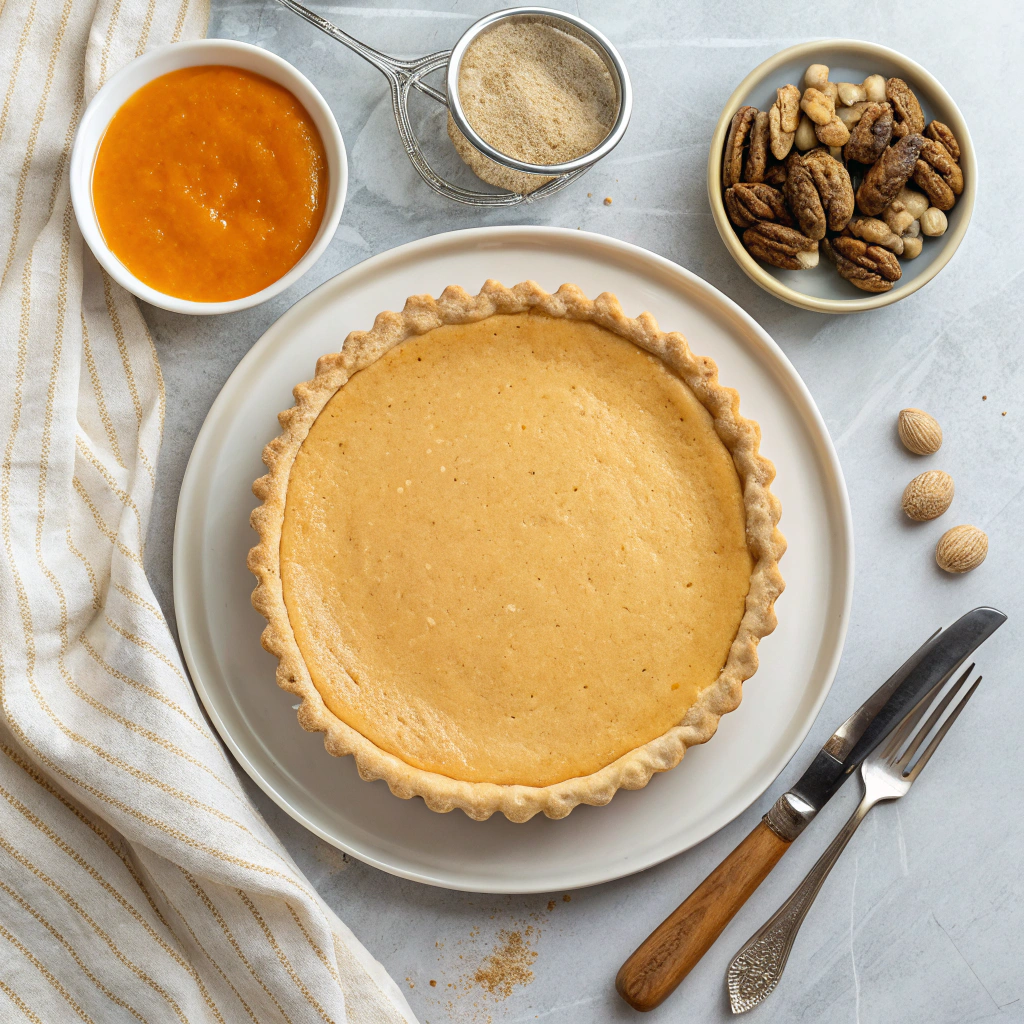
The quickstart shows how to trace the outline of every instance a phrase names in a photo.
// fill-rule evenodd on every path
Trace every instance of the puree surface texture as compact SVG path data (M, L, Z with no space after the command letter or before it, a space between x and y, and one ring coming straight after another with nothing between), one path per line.
M287 273L307 251L320 229L328 188L328 171L323 142L309 113L288 89L260 75L236 67L205 65L181 69L161 76L136 91L114 115L101 141L93 173L93 201L104 239L117 258L141 281L168 295L193 301L214 302L236 299L260 291Z
M291 469L281 543L282 590L294 634L314 683L333 713L388 752L420 768L465 781L543 786L594 772L676 725L723 667L742 618L751 570L740 479L709 414L690 389L659 360L596 324L525 313L438 328L395 347L340 388L310 428Z

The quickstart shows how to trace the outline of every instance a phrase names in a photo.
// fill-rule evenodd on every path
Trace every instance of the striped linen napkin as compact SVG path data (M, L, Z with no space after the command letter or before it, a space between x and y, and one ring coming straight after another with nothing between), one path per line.
M68 164L74 133L85 104L111 74L148 47L204 34L207 0L0 0L0 634L0 1019L7 1021L165 1022L412 1022L415 1017L395 984L316 894L246 796L201 711L143 569L143 552L160 446L165 394L154 347L134 299L107 278L83 246L69 197Z

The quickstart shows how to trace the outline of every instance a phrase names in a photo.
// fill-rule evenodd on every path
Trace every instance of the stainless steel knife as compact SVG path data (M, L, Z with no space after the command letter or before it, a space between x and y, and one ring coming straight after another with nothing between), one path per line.
M780 797L752 832L630 956L618 973L615 984L621 996L637 1010L649 1010L660 1004L692 969L810 821L913 705L940 680L948 679L970 654L1004 622L1007 616L992 607L978 607L964 615L946 629L934 634L834 732L796 783Z
M968 612L946 629L936 633L867 700L826 742L808 768L792 788L778 799L762 820L783 840L793 841L825 804L892 728L920 698L942 679L948 679L973 651L1006 620L1005 614L993 608L983 606Z

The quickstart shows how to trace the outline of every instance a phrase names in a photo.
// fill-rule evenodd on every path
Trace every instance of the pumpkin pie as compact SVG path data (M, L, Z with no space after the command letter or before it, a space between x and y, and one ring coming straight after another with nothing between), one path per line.
M605 805L619 788L636 789L680 762L687 747L708 741L757 668L757 642L775 627L774 601L784 588L777 564L786 545L777 528L781 507L769 489L775 468L759 454L759 426L739 415L739 395L718 383L715 363L692 354L682 334L662 332L650 314L630 319L610 293L591 300L571 284L550 295L531 281L509 288L489 280L477 296L451 286L438 298L413 296L401 313L381 313L370 330L350 333L338 353L320 358L314 379L294 388L295 406L279 415L282 431L263 452L269 472L253 485L261 504L251 516L260 540L250 553L254 606L268 621L262 645L278 658L277 682L302 699L297 718L306 730L323 732L329 753L353 756L363 779L383 779L400 798L419 796L436 812L460 808L477 820L497 812L521 822L539 812L560 819L580 803Z

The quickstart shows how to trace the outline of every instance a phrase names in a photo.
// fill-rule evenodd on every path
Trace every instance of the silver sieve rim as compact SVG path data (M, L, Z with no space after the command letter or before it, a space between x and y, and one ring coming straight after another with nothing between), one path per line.
M553 177L588 168L605 156L621 141L629 121L632 107L632 90L627 70L618 52L605 36L582 19L564 12L542 7L516 7L495 12L475 22L460 38L451 52L447 68L446 83L449 111L458 129L474 148L498 164L522 172ZM603 58L615 85L618 99L618 113L609 134L591 151L571 161L558 164L531 164L502 153L484 140L471 126L461 104L458 91L458 80L461 61L469 45L482 33L508 17L539 16L566 23L588 38L596 52Z

